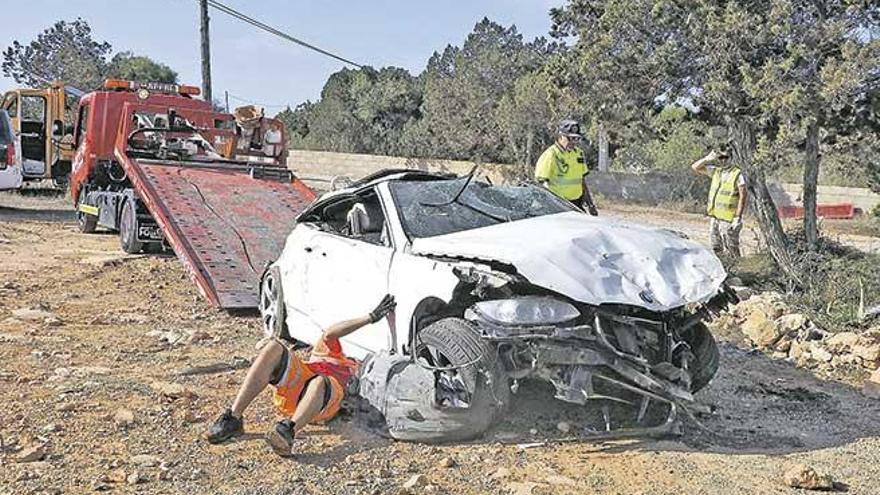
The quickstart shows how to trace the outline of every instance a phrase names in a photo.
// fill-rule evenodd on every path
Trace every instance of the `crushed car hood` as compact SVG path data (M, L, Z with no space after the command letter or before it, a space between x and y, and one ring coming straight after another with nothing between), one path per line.
M434 237L414 239L411 250L415 254L493 261L510 264L531 283L588 304L628 304L656 311L664 311L694 302L703 302L715 295L726 277L725 271L717 257L709 250L670 231L572 212L568 212L516 221Z

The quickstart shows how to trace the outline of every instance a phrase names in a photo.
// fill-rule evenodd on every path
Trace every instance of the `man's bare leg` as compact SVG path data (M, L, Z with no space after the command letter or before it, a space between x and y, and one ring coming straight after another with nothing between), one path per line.
M243 383L240 387L231 408L233 415L240 418L245 410L260 393L269 385L274 371L279 364L284 352L283 345L273 339L264 346L253 363L250 367Z
M244 382L240 387L231 409L226 409L210 427L206 435L208 442L214 444L221 443L243 433L243 427L242 414L257 395L269 385L273 373L280 364L284 353L284 346L273 339L260 352L249 369Z

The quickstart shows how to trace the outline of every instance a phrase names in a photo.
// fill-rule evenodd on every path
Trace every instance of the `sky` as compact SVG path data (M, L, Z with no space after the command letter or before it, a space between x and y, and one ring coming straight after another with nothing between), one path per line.
M405 68L415 75L423 70L429 57L449 44L460 45L476 23L485 17L506 26L514 24L526 39L547 35L550 27L549 8L561 4L563 0L376 0L364 1L342 0L223 0L226 5L305 41L359 63L376 67L391 65ZM180 83L201 85L198 4L195 0L0 0L4 28L0 32L0 49L4 49L14 41L29 42L57 20L72 20L80 16L91 25L94 39L111 43L115 52L129 50L165 63L178 72ZM243 103L262 104L271 112L309 100L317 100L328 76L345 65L258 29L211 9L211 55L214 98L222 100L226 90L230 93L230 107ZM0 89L16 86L13 80L0 76Z

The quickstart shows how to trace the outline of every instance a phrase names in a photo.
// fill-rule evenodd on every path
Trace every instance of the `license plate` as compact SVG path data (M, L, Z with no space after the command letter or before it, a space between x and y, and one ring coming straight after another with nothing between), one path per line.
M162 233L158 225L140 225L138 228L138 237L137 235L139 241L162 241L164 238Z

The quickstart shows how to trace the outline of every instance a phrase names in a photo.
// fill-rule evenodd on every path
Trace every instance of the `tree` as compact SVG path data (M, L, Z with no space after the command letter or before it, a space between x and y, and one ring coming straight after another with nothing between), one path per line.
M178 82L178 74L167 65L154 61L147 57L134 55L132 52L126 51L115 54L110 61L109 65L106 70L106 76L109 77L137 81L170 83L175 84Z
M576 40L571 52L569 78L589 92L592 99L623 119L632 118L633 109L650 107L661 102L690 101L708 123L726 125L735 162L744 170L752 205L771 255L790 281L797 284L800 278L791 260L787 237L783 231L766 184L765 175L771 164L760 151L781 143L786 131L784 123L795 119L808 129L816 116L781 112L778 89L787 88L795 74L802 86L809 86L814 93L820 90L819 80L829 72L820 68L809 70L811 57L831 61L842 37L834 30L829 37L808 13L814 5L827 6L835 1L770 0L766 2L739 0L716 2L697 0L571 0L563 7L552 11L555 36ZM873 18L867 1L836 12L841 17ZM842 72L835 80L863 79L853 64L830 63ZM808 53L802 48L818 39L831 42ZM870 67L871 57L862 53L868 62L861 67Z
M105 72L105 58L111 51L111 45L106 42L98 42L93 39L90 26L81 17L71 22L59 21L38 35L37 39L27 44L23 44L16 40L3 53L2 69L5 76L13 78L17 83L35 87L43 86L52 81L58 80L83 89L92 89L99 85Z

